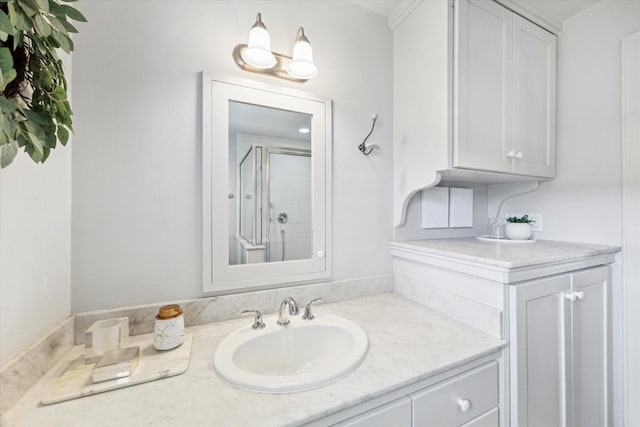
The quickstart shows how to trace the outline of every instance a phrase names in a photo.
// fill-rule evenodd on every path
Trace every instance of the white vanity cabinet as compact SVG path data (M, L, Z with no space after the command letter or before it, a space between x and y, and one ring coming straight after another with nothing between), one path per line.
M498 362L494 360L472 368L440 381L427 380L395 392L403 395L399 398L367 410L356 407L344 414L347 419L331 425L335 427L440 427L499 427L499 389Z
M558 426L573 427L602 427L612 425L611 304L611 264L620 247L546 241L516 246L504 243L490 243L466 238L457 239L405 242L392 242L391 251L394 258L394 290L404 296L494 336L509 339L504 362L499 365L500 389L505 391L500 402L502 424L514 427Z
M612 424L610 405L610 389L611 361L609 353L611 345L609 313L610 295L610 267L597 267L574 273L526 282L509 288L510 308L510 333L512 424L524 427L556 425L573 426L606 426Z
M554 178L555 171L556 36L492 0L433 0L412 3L413 9L394 25L394 194L394 223L402 224L408 199L418 190L438 184L439 180L477 182L521 181Z

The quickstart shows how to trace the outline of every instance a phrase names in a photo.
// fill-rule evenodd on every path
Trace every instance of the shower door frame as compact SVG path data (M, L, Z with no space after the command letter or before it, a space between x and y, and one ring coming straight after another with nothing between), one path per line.
M261 217L262 221L262 234L261 238L266 251L265 256L266 262L279 262L277 261L270 261L271 257L271 249L270 232L271 226L270 209L271 193L270 170L270 154L281 154L298 156L312 158L312 151L308 149L301 149L286 147L287 148L275 147L263 147L262 156L262 174L263 172L262 182L265 189L264 197L262 197ZM311 211L313 214L313 196L310 201L311 205ZM311 252L309 258L313 257ZM254 182L257 180L254 176Z

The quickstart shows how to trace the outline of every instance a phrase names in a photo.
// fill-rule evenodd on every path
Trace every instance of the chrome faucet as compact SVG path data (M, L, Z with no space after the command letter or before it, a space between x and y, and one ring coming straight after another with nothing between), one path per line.
M284 299L281 304L279 309L279 313L278 317L277 324L281 325L285 325L290 324L289 315L299 315L299 309L298 305L294 299L289 296Z

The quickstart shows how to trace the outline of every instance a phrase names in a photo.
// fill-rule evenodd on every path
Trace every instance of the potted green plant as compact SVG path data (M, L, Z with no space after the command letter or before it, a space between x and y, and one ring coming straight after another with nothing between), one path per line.
M36 162L44 162L57 143L66 144L72 131L72 113L67 94L67 85L62 62L56 53L59 48L70 54L74 46L70 35L78 31L69 21L86 22L85 17L77 10L66 3L75 0L0 0L0 167L4 168L11 163L21 147Z
M528 217L528 215L525 215L521 217L514 216L505 218L507 222L505 229L505 233L508 239L513 240L527 240L531 238L532 234L532 224L536 221L532 218Z

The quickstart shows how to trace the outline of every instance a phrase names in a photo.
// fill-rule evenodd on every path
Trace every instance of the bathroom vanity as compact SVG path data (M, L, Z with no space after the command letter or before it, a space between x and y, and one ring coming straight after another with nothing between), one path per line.
M611 264L620 247L548 241L524 244L483 242L473 238L395 242L391 244L394 261L394 288L396 292L495 336L510 341L499 375L504 399L501 425L523 426L534 425L612 425L611 396Z
M189 370L183 375L47 406L41 406L39 402L67 366L84 351L84 346L75 346L33 387L2 416L2 426L46 425L51 426L86 426L88 421L100 421L101 425L125 426L162 425L196 426L207 425L226 426L371 425L393 418L395 425L411 426L412 413L431 421L437 415L439 420L456 419L455 426L480 416L495 417L497 410L497 360L507 342L473 329L393 293L385 293L316 307L316 314L332 314L348 319L358 324L369 336L369 348L361 365L353 372L337 382L310 391L286 394L265 394L243 391L222 383L212 368L214 351L226 335L252 322L251 317L186 328L194 336ZM453 392L459 393L459 398L448 406L441 406L441 399ZM273 327L265 316L266 328Z
M251 318L222 321L186 328L193 337L190 367L183 375L47 406L39 404L59 376L85 349L81 344L74 347L19 400L2 415L2 426L42 425L59 426L84 426L87 420L100 420L106 425L201 425L205 423L228 426L256 425L258 419L261 426L374 426L379 425L508 426L580 424L587 419L599 425L611 425L610 290L610 266L618 247L544 241L522 245L482 242L471 238L391 243L394 260L394 291L318 306L315 313L339 316L357 324L367 333L369 345L365 358L355 371L335 382L313 390L284 394L264 394L240 390L223 383L213 370L213 356L218 346L231 332L251 324ZM266 329L274 325L272 316L265 316Z

